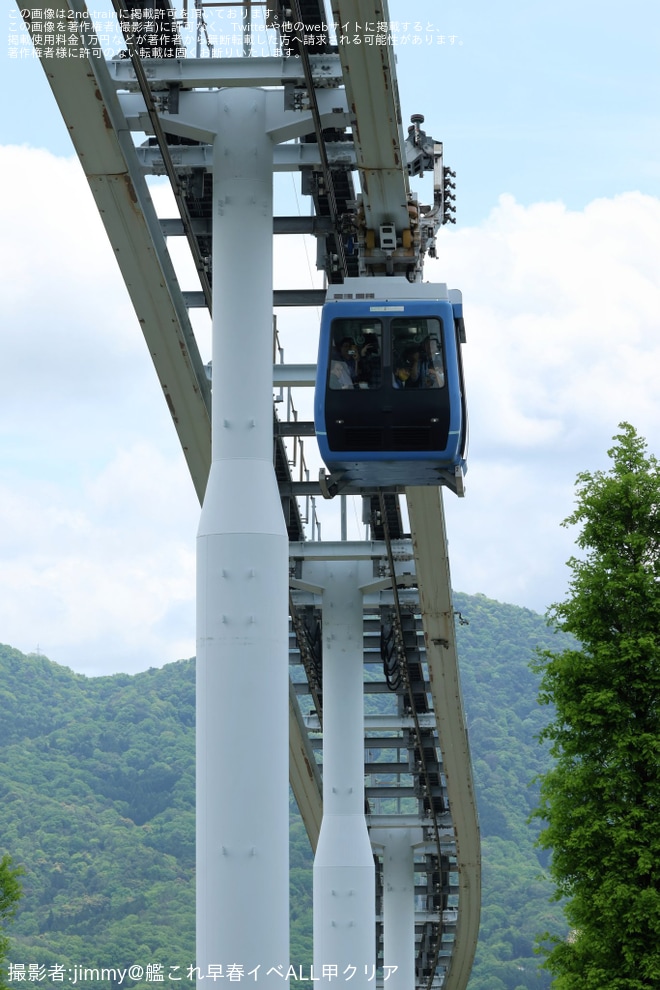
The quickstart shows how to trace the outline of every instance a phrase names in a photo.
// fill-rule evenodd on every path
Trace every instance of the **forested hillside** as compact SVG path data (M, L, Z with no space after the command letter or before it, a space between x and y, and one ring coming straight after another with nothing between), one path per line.
M458 626L459 652L462 682L478 802L482 842L483 898L479 948L468 990L515 990L550 987L550 977L538 969L540 960L533 952L534 937L547 930L562 932L564 928L560 906L550 901L553 886L542 878L545 855L534 847L538 826L528 824L528 816L536 804L538 789L533 780L548 764L548 755L535 739L548 717L548 711L537 704L537 679L528 666L535 648L558 648L567 638L551 633L542 617L528 610L498 603L481 596L454 595L454 606L469 624Z
M6 851L25 868L24 895L11 935L11 962L46 967L42 985L51 985L52 966L64 967L64 982L73 982L75 967L114 968L161 966L165 983L182 976L180 988L191 987L185 972L194 962L194 660L186 660L136 675L86 678L37 655L26 655L0 645L0 856ZM483 843L484 893L480 947L469 990L516 990L549 986L549 978L539 973L531 943L538 932L561 925L558 905L549 903L550 884L540 879L542 868L527 818L536 801L535 775L548 764L535 738L548 714L536 704L536 680L528 666L535 646L552 644L553 638L540 615L478 596L456 595L455 606L460 613L459 642L463 686L477 786ZM302 824L293 811L291 834L292 962L308 966L311 959L311 855ZM156 968L142 984L152 987L159 974ZM110 985L86 979L85 987ZM123 986L140 983L125 977Z

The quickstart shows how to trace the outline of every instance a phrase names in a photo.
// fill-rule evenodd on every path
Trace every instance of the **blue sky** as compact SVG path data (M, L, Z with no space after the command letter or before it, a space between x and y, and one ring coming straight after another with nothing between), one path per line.
M457 2L414 4L414 9L441 26L443 34L457 36L454 44L400 48L397 53L404 120L415 107L425 114L427 131L445 143L445 158L456 169L460 223L468 225L484 218L504 191L513 194L521 204L560 199L570 208L580 208L597 197L635 189L655 195L660 177L659 77L660 51L660 13L654 3L634 1L623 9L613 2L505 3ZM412 5L395 2L390 8L393 19Z
M660 283L659 13L654 3L602 4L425 3L415 3L415 18L446 43L401 44L395 49L405 130L411 113L425 114L425 130L444 143L446 163L457 171L458 224L441 231L438 260L427 264L424 277L463 289L468 337L465 355L472 426L467 498L446 497L454 587L540 610L564 595L573 535L558 525L571 511L576 472L606 466L606 451L621 419L630 420L660 455ZM38 61L11 59L0 28L0 69L5 97L0 113L0 291L4 300L3 349L0 376L0 639L27 652L39 649L56 661L87 673L139 670L194 653L194 541L199 510L153 368L86 185ZM313 285L313 245L278 241L275 287ZM314 353L318 313L279 313L287 360L308 360ZM288 176L280 188L288 209L309 210ZM410 4L391 0L390 19L403 24ZM334 513L323 523L326 538L337 533ZM360 506L351 508L350 525L357 535ZM419 198L427 202L431 191L426 179ZM208 334L199 328L200 347L208 348Z
M445 160L458 172L459 220L463 225L480 221L492 209L501 193L509 192L524 204L560 198L569 208L580 208L593 199L633 189L655 195L660 181L660 12L653 0L632 0L624 9L614 2L500 3L421 0L414 5L414 21L408 3L392 0L389 19L399 25L401 41L395 48L405 130L411 113L424 113L426 131L445 144ZM66 126L53 110L49 87L31 59L10 59L5 44L0 67L15 96L2 107L2 143L28 143L65 156L71 152ZM105 9L108 0L96 0L88 9Z

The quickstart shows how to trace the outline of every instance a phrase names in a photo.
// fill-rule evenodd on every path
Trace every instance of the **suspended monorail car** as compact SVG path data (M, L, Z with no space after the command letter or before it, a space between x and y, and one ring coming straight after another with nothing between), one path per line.
M399 277L364 277L329 286L322 315L315 398L315 428L321 454L330 475L321 474L324 493L372 491L376 489L402 490L405 486L445 485L461 496L464 492L467 446L467 420L461 351L464 335L461 293L442 284L414 283Z

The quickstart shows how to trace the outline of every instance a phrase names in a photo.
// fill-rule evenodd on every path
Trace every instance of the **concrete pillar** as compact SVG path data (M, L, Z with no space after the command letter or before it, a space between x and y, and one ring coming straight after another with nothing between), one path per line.
M212 464L198 532L197 623L197 964L204 978L208 965L242 964L246 974L258 967L257 981L275 985L281 977L266 978L267 968L288 965L289 942L288 849L288 541L273 467L272 448L272 144L266 133L265 92L258 90L225 89L218 94L217 136L214 142Z

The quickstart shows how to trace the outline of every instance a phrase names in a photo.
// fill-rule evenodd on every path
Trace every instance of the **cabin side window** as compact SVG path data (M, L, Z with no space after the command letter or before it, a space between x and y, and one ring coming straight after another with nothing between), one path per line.
M436 318L408 317L392 319L391 324L391 335L393 384L396 389L442 388L445 384L446 379L442 347L442 321Z
M371 319L336 319L332 322L330 347L329 374L328 384L330 389L379 389L382 382L382 326L380 321Z

